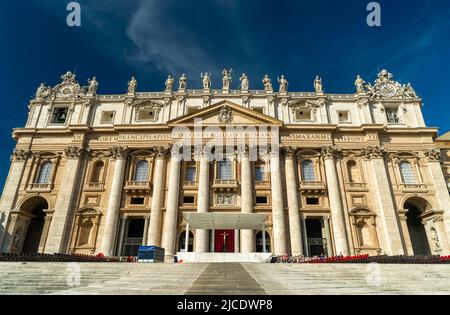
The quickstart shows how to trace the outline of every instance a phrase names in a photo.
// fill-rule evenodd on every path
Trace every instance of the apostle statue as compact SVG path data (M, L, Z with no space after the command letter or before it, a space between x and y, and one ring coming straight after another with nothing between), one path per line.
M289 82L286 79L284 75L281 75L281 78L278 78L279 86L279 92L282 93L286 93L287 91Z
M168 92L172 92L174 83L174 78L169 74L167 79L165 83L165 91Z
M135 76L132 76L131 80L128 83L128 94L135 94L135 93L137 89L137 84L138 84Z
M205 90L209 90L211 86L211 80L210 75L207 71L205 74L201 73L201 76L203 85L203 89Z
M232 81L232 77L231 75L233 70L232 69L228 70L224 69L222 73L223 79L223 90L228 90L230 89L230 85Z
M403 89L403 95L408 98L417 98L417 94L413 88L411 84L412 83L408 83Z
M46 98L50 95L51 89L44 84L46 83L41 83L41 84L38 88L36 92L36 99L44 99Z
M262 81L263 85L264 85L265 91L270 92L274 91L273 90L273 88L271 80L267 74L266 74Z
M355 81L355 85L357 93L365 93L365 84L366 82L362 79L360 75L357 75L357 77Z
M249 80L246 74L244 72L239 80L241 81L241 90L244 91L248 91L249 89Z
M317 75L315 80L314 82L314 86L316 93L323 93L323 85L322 80L319 75Z
M187 87L187 76L183 73L179 80L179 90L185 90Z
M93 80L88 79L88 85L89 83L88 89L88 93L94 95L97 93L99 83L98 82L96 79L95 75L92 79Z

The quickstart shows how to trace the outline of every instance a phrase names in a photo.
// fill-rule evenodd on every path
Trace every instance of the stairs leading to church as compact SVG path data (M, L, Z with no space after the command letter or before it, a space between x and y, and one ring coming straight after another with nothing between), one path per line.
M70 265L63 263L0 263L0 294L161 294L165 295L180 294L240 294L244 295L255 294L450 294L450 265L359 265L348 264L344 265L286 264L224 263L214 264L203 263L195 264L138 264L116 263L83 263L76 265ZM76 278L71 277L71 272L79 267L81 272L80 285L70 286Z

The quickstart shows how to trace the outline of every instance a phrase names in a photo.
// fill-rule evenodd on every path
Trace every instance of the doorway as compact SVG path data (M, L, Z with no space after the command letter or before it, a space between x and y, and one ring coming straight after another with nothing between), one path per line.
M424 255L426 256L431 255L431 252L425 228L422 222L421 215L421 211L414 205L410 203L406 203L404 208L408 209L406 214L407 220L406 219L409 234L414 255Z
M142 246L143 242L144 229L145 223L145 219L138 218L136 219L131 219L127 220L126 227L126 232L124 241L123 245L122 256L138 256L139 247Z
M323 255L327 256L326 241L323 235L323 227L321 219L307 219L305 220L307 239L307 243L309 256L311 257Z
M215 252L234 253L235 251L235 231L233 230L215 230Z
M30 214L31 218L28 225L24 241L21 252L28 254L34 254L39 253L40 245L45 222L45 214L44 210L48 209L48 205L47 201L43 198L39 197L33 197L25 202L22 206L20 210L24 210Z

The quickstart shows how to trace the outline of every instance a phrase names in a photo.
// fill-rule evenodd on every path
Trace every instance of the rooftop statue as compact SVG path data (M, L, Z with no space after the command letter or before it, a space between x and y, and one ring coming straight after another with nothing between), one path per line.
M279 86L280 84L279 91L281 93L286 93L288 89L288 85L289 83L286 79L284 75L281 75L281 78L278 78Z
M317 75L315 80L314 82L314 86L316 93L323 93L323 84L322 80L319 75Z
M99 84L95 76L91 79L93 80L88 79L88 85L89 83L88 89L88 93L94 95L97 93L98 88Z
M365 84L366 82L362 79L360 75L357 75L355 82L356 92L359 93L365 93Z
M249 89L249 80L246 74L244 73L243 73L240 79L241 83L241 90L244 91L248 91Z
M172 92L174 84L174 78L169 74L167 79L165 83L165 90L168 92Z
M273 90L273 88L271 80L267 74L266 74L262 81L263 85L264 85L265 91L270 92L274 91Z
M132 77L128 84L128 94L135 94L137 89L137 86L138 84L135 76L132 76Z
M208 72L205 73L201 73L201 76L203 85L203 89L205 90L209 90L211 87L211 81L210 76Z
M185 90L187 87L187 78L185 74L183 73L179 80L179 90Z

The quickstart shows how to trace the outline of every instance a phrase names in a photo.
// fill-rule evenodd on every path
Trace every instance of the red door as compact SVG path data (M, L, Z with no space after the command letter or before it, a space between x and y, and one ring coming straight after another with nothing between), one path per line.
M219 252L234 253L235 250L234 245L235 236L234 234L234 230L215 230L215 252Z

